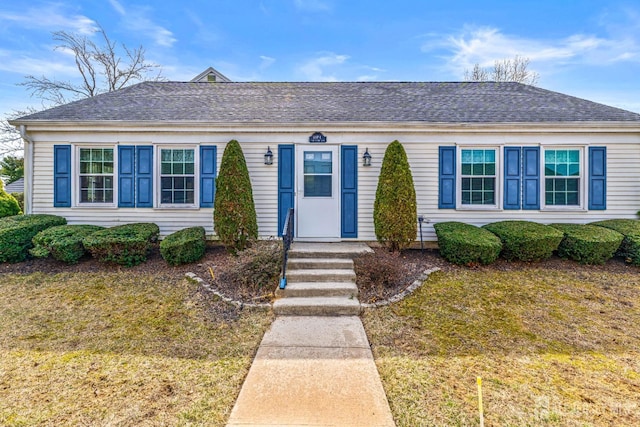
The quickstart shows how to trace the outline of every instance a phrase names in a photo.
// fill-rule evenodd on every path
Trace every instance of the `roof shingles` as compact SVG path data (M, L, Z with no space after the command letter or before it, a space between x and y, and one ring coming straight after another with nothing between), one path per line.
M264 123L347 122L496 123L595 122L640 122L639 114L531 86L510 82L474 82L452 83L422 82L372 82L290 83L284 82L234 83L145 82L121 90L70 103L21 118L16 122L43 121L151 121L221 123L259 122Z

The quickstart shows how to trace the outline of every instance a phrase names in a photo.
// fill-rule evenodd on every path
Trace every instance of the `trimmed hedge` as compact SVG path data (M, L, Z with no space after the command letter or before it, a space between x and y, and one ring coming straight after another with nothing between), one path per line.
M33 237L41 231L54 226L66 224L66 219L60 216L40 214L34 215L18 215L3 218L0 222L0 262L19 262L25 260L28 255L28 250L33 246L32 241Z
M32 240L34 247L29 251L32 256L45 258L50 255L55 259L70 264L75 264L86 252L82 242L82 238L105 228L100 226L90 225L61 225L46 229L38 233Z
M445 222L433 224L437 235L440 254L447 260L453 263L461 265L478 264L491 264L498 258L502 249L502 244L499 238L489 231L469 224L458 222Z
M20 208L21 212L25 212L24 203L24 193L22 192L15 192L9 194L14 197L18 203Z
M152 243L156 241L159 234L159 227L153 223L133 223L105 229L94 233L83 238L82 242L85 248L96 258L102 262L111 262L126 266L134 266L146 261L147 255L151 249Z
M558 247L564 236L562 232L552 227L528 221L502 221L488 224L482 227L493 233L499 237L503 245L501 256L508 260L516 259L528 262L536 262L549 258Z
M615 255L625 257L627 262L640 267L640 221L631 219L612 219L591 223L591 225L607 228L618 232L622 234L624 238Z
M620 245L624 236L616 231L602 227L598 227L593 225L569 224L551 224L551 226L563 232L564 237L558 248L558 256L572 259L582 264L603 264L608 260L613 257Z
M186 228L171 234L160 242L160 251L161 255L166 262L171 265L177 265L191 263L199 260L204 256L206 247L206 233L204 227L193 227Z

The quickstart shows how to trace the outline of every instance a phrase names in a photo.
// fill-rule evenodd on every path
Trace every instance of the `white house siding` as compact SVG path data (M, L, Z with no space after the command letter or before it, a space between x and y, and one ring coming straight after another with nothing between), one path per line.
M450 125L446 128L411 126L384 127L315 125L311 126L261 127L238 126L234 128L210 127L201 124L196 126L136 127L129 129L70 127L57 132L29 129L34 145L33 213L47 213L65 216L71 224L89 223L108 226L141 221L158 223L164 235L188 226L204 226L210 236L213 232L212 208L191 209L53 208L52 165L53 145L85 143L96 144L148 145L153 144L217 145L218 169L227 142L234 138L240 142L246 158L252 183L261 238L277 235L277 208L278 144L305 144L313 132L322 131L328 139L328 143L358 145L359 163L366 147L373 158L371 167L358 166L358 240L376 240L373 225L373 206L380 168L387 144L396 139L405 146L415 183L419 214L425 216L424 240L435 240L432 223L455 220L480 225L495 221L513 219L532 220L544 223L559 222L588 222L611 218L635 218L640 206L640 136L637 131L625 132L581 131L578 126L566 131L555 129L536 129L525 131L522 127L498 130L485 127L473 130ZM457 209L438 209L438 147L443 146L503 145L523 146L566 145L607 146L607 211L544 211L510 210L480 211ZM274 154L274 165L266 166L263 161L268 146Z

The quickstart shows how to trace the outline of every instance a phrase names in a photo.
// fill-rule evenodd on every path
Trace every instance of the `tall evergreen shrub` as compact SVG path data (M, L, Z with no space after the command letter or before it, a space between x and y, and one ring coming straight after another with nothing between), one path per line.
M415 190L412 176L405 151L401 143L396 140L387 147L380 172L374 205L374 220L375 232L377 240L390 250L397 251L405 248L415 239L417 232L417 206Z
M250 239L257 239L258 233L257 220L250 179L244 155L240 146L236 140L231 140L226 147L221 162L220 171L216 181L216 189L213 218L214 222L214 230L229 252L234 253L245 249Z
M4 186L1 179L0 181L0 218L17 215L22 213L18 202L12 195L8 193L4 190Z

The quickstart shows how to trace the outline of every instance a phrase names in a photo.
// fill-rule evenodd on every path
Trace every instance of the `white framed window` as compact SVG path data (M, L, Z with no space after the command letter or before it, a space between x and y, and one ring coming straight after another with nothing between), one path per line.
M77 204L81 206L114 206L116 198L115 172L116 168L115 151L113 147L78 147L76 152L77 166L78 173L76 178L77 192Z
M500 150L496 147L486 147L468 148L462 147L459 149L458 188L458 206L462 208L473 209L495 209L500 207Z
M161 147L158 149L159 163L159 183L158 187L159 199L159 205L162 207L195 207L198 201L197 180L198 173L197 168L197 150L194 148Z
M542 186L543 186L543 199L545 207L562 209L567 208L581 208L584 206L585 182L584 159L584 149L581 147L550 147L544 149L543 163L544 173Z

